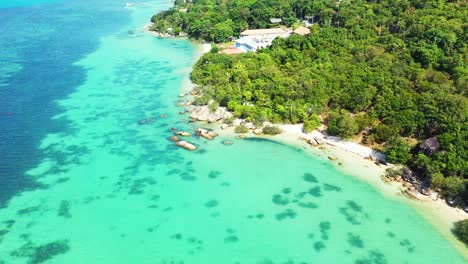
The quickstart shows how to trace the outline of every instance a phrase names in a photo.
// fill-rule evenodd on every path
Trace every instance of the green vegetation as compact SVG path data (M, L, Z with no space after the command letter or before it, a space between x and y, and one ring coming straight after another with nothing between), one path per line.
M216 101L212 101L212 102L208 104L209 111L212 113L216 112L216 111L219 107L219 103Z
M303 17L311 14L312 10L316 10L318 6L322 5L321 1L313 1L307 2L300 0L294 0L290 1L282 0L229 0L225 1L217 0L194 0L187 4L182 0L176 0L174 7L153 16L151 20L154 23L150 30L176 35L183 32L194 38L200 38L208 41L221 42L227 42L231 36L238 36L240 32L248 28L257 28L276 27L279 25L270 23L270 18L282 18L282 25L289 26L297 22L296 17Z
M246 124L241 123L240 125L235 128L235 133L239 133L243 134L244 133L248 133L249 131L249 129L244 125Z
M277 126L270 126L268 125L264 127L262 131L264 133L262 134L271 135L275 135L280 134L282 133L282 129Z
M271 47L256 52L233 56L217 54L217 48L204 55L196 64L192 73L192 80L202 87L202 96L196 99L195 104L206 104L212 99L229 109L236 116L257 123L268 121L275 123L304 123L304 131L310 131L320 125L315 117L319 114L325 118L329 133L343 137L352 137L363 130L367 131L366 143L382 145L389 161L403 163L412 168L435 188L442 190L443 196L460 204L468 203L468 102L467 97L468 59L467 50L468 7L466 1L382 0L343 0L338 6L335 1L269 0L195 0L190 3L177 0L174 7L152 17L153 30L175 34L185 32L191 37L217 42L224 42L248 28L277 27L270 23L270 18L282 18L282 25L289 26L308 16L313 16L315 23L309 36L292 36L286 39L276 39ZM437 137L441 147L434 153L428 154L419 149L417 144L430 137ZM239 126L236 131L243 130L246 126Z
M391 138L384 150L384 152L386 155L387 160L392 163L407 163L412 157L411 153L410 152L410 146L400 137L396 138Z
M303 120L303 130L307 133L309 133L318 128L321 124L321 122L318 116L316 115L314 115L311 117Z
M354 135L358 132L358 125L355 119L351 116L349 112L343 109L339 112L331 112L328 123L328 132L332 135L336 135L344 138L348 138Z
M468 146L467 53L467 39L468 11L466 3L454 1L383 1L345 0L338 5L333 1L247 1L227 0L218 5L208 1L197 1L190 5L188 14L208 5L213 7L204 9L206 14L219 13L224 18L230 18L233 22L232 28L235 36L242 29L269 26L268 18L275 17L287 18L292 15L299 19L312 14L316 22L309 36L292 36L286 39L276 39L270 47L257 52L233 56L211 53L206 54L197 62L192 73L192 80L203 88L204 93L232 111L235 116L252 120L260 116L265 120L275 123L305 123L305 128L309 131L318 124L310 122L311 116L320 114L326 118L329 133L345 137L351 137L366 129L366 143L382 145L390 161L404 163L417 172L422 178L443 191L444 196L460 204L468 202ZM225 40L215 35L206 38L204 33L191 33L194 24L211 18L210 14L185 22L183 28L194 37L201 37L216 41ZM437 137L441 147L433 154L424 154L417 144L430 137ZM225 6L236 6L226 13L220 12ZM240 16L237 7L248 6ZM202 30L213 30L211 21Z
M460 221L454 224L453 233L463 242L468 246L468 219Z

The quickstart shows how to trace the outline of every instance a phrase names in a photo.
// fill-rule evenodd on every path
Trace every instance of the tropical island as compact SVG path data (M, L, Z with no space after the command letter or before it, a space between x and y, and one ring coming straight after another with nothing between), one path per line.
M459 1L331 1L327 0L307 1L264 0L252 1L177 1L173 8L153 16L151 30L168 35L179 35L218 43L197 62L191 75L192 81L198 85L197 91L200 95L194 102L199 105L208 105L214 110L219 106L227 108L234 116L260 126L265 122L276 124L303 124L303 131L310 132L324 125L328 134L346 138L359 139L360 143L384 152L388 162L403 164L413 172L422 184L436 191L452 205L464 208L468 205L468 112L467 85L468 69L466 65L468 57L467 35L468 15L467 3ZM257 29L281 29L290 33L299 28L308 28L307 34L292 34L287 37L275 37L268 46L260 47L253 52L238 52L234 56L219 51L230 45L240 46L232 41L243 37L246 30ZM454 232L460 240L468 244L468 219L455 224ZM277 134L275 126L268 126L268 133ZM402 172L391 172L390 175L398 175Z

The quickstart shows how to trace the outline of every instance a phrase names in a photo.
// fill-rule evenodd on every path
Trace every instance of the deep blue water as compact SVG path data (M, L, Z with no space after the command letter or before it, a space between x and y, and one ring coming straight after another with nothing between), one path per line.
M95 50L99 44L99 38L116 31L128 22L128 14L120 2L108 0L86 1L47 1L54 4L48 4L43 1L4 1L0 3L0 136L0 206L5 205L9 198L21 191L38 187L47 188L47 186L38 186L33 179L25 176L25 172L37 165L44 151L38 149L39 142L48 133L67 130L66 124L50 118L61 111L53 101L63 98L84 81L85 71L72 64Z

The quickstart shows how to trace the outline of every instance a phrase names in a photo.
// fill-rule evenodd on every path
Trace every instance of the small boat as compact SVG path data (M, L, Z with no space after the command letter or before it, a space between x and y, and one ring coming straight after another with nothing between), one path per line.
M124 4L128 7L134 6L134 4L126 2L128 3Z

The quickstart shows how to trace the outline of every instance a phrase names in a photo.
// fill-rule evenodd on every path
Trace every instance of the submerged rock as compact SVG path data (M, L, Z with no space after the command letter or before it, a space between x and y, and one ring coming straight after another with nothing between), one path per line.
M191 134L185 131L180 131L175 133L177 135L179 135L185 137L189 137L190 135Z
M222 143L227 146L229 146L233 144L234 143L230 140L224 140Z
M192 151L197 149L198 148L194 145L186 141L182 140L183 141L179 141L175 143L178 146L186 149Z
M196 131L196 133L197 135L209 140L211 140L217 136L218 136L218 134L212 131L207 130L202 128L198 128Z

